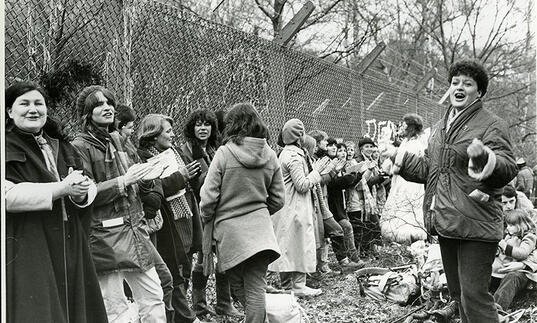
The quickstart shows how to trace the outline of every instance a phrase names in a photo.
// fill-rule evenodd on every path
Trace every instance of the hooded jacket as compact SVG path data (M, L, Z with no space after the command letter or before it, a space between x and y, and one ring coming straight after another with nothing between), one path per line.
M446 127L451 107L441 120L433 126L424 157L409 153L398 154L395 161L396 166L401 167L399 174L408 181L425 183L424 214L427 214L425 224L428 229L446 238L495 242L503 238L503 226L501 202L503 187L516 176L517 170L506 125L504 121L489 111L484 109L480 99L460 113L450 126ZM480 139L489 151L487 163L481 173L470 175L469 160L467 149L474 138Z
M203 221L207 223L214 220L214 226L213 237L216 241L219 269L223 271L234 267L247 259L260 252L265 251L271 262L279 257L279 249L272 226L271 215L282 208L284 204L284 185L279 163L275 153L267 144L265 139L246 137L240 145L229 142L218 149L209 167L207 175L200 191L200 210Z

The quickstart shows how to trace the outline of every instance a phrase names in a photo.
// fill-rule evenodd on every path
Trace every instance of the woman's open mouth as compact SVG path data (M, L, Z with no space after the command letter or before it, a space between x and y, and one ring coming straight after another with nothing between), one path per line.
M454 96L457 101L461 101L465 99L466 95L462 93L455 93Z

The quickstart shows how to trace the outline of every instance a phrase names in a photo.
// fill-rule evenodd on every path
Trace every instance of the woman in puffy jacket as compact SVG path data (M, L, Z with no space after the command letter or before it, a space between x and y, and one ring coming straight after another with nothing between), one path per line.
M428 141L428 148L423 156L401 151L394 159L394 174L398 173L407 180L426 184L423 209L425 217L425 225L429 232L438 236L449 290L452 298L459 301L459 310L462 322L499 322L498 316L493 297L488 291L492 267L498 243L503 238L503 225L501 204L500 199L503 187L517 175L517 169L506 123L491 112L483 108L482 97L486 94L488 83L488 76L482 65L475 61L458 61L451 65L449 72L449 96L451 104L441 120L433 126Z
M118 133L114 128L115 98L111 91L101 86L96 85L83 88L77 99L77 105L83 113L83 132L78 135L71 144L76 147L83 162L85 173L97 184L97 194L92 210L89 236L90 248L99 278L100 285L109 321L131 319L128 302L123 290L123 281L126 280L130 287L134 298L139 308L139 316L143 322L165 322L166 318L163 300L163 293L158 275L154 266L153 255L155 251L142 222L144 216L139 185L147 185L141 181L151 175L154 166L147 164L135 164L127 152Z

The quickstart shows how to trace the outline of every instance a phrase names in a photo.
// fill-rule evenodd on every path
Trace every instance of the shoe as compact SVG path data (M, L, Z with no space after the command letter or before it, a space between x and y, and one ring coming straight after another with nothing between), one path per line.
M353 271L364 267L366 263L360 260L359 262L354 262L348 259L349 258L345 258L339 262L341 267L342 271Z
M320 289L311 288L307 286L303 286L299 288L294 288L293 291L294 295L298 297L312 297L317 296L322 294L322 290Z
M331 268L329 267L328 263L323 263L322 266L321 266L319 271L324 274L327 274L332 272Z

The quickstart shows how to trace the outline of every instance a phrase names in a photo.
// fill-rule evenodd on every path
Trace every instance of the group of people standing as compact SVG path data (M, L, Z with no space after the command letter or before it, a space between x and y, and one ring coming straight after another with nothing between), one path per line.
M277 142L282 148L278 155L267 143L270 131L253 105L246 103L236 104L223 116L204 108L191 113L183 130L186 143L175 147L174 119L162 114L146 114L137 125L134 110L117 103L113 92L99 85L83 88L76 103L83 120L82 130L71 142L47 112L46 93L33 83L19 82L6 89L6 226L7 306L8 322L127 322L133 319L126 293L133 296L141 322L197 322L209 313L244 317L245 322L265 322L266 271L278 272L283 288L301 296L317 296L322 291L305 285L309 274L329 271L326 258L327 237L341 268L357 269L365 265L364 258L375 254L382 230L405 242L423 239L432 234L438 235L450 293L459 303L462 322L498 322L494 299L488 290L495 253L504 232L500 199L503 187L517 175L506 126L500 119L483 108L480 99L487 91L488 79L483 67L474 61L455 62L449 71L451 105L444 118L433 127L427 143L417 148L407 142L419 140L423 124L418 115L406 115L404 119L406 139L398 149L385 154L393 165L388 172L382 165L377 144L367 136L357 143L337 141L319 129L307 132L301 120L291 118L283 125ZM397 223L399 207L388 199L391 194L412 200L412 209L423 207L422 215ZM165 153L172 155L180 168L171 174L153 161L155 156ZM207 278L215 272L217 307L210 306L206 299ZM393 187L389 173L422 186L410 191ZM244 315L233 306L233 296L244 306ZM404 236L398 236L393 227L409 227ZM187 301L187 290L192 280L192 307ZM130 138L136 127L137 146ZM419 193L425 197L416 205ZM387 218L384 228L380 217Z

